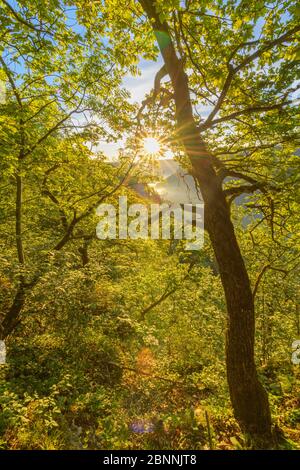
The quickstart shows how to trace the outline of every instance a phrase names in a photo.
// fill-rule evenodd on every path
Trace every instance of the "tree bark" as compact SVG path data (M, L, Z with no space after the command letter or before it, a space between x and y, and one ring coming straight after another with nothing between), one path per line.
M252 447L265 448L273 445L271 426L271 417L267 394L258 379L254 356L255 319L253 298L248 274L239 247L231 220L229 208L222 187L222 181L218 176L213 166L213 159L206 147L195 121L192 108L188 84L188 78L183 68L182 62L177 56L169 31L167 23L161 22L155 8L155 0L139 0L146 14L151 21L164 61L165 65L173 86L176 111L177 134L182 143L191 163L194 175L198 180L204 202L205 212L205 227L209 235L219 267L222 282L225 294L228 314L228 324L226 342L226 355L227 377L231 400L235 415L243 432L250 437Z

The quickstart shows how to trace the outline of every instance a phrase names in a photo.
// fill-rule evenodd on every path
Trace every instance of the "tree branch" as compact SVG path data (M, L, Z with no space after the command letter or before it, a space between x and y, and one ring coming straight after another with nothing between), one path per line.
M145 108L150 104L154 102L161 89L161 81L168 73L165 65L163 65L156 74L154 82L154 87L152 96L149 97L142 101L141 106L139 110L136 118L139 124L140 120L140 117Z
M65 212L61 209L59 200L56 197L50 190L47 185L47 181L50 173L56 170L59 166L59 164L55 164L50 168L46 171L45 176L42 183L42 191L41 189L42 194L48 197L58 208L60 215L62 225L65 230L69 229L68 228L68 224L67 219Z
M255 183L257 184L249 185L245 185L237 186L223 190L223 194L224 193L226 197L231 196L232 198L233 199L244 193L252 193L258 190L260 190L266 186L266 183Z
M256 59L260 57L262 54L276 46L281 44L291 38L296 32L300 31L300 25L298 25L293 28L292 29L287 31L282 35L272 41L269 41L264 45L253 53L247 57L235 68L235 72L237 72L243 68L248 65Z
M214 120L209 120L209 118L202 124L199 125L199 129L202 130L213 127L217 124L227 121L232 120L239 116L251 114L256 113L260 113L278 109L282 109L282 107L292 103L291 99L290 101L286 101L279 103L271 104L273 105L254 106L240 110Z
M209 127L212 121L215 116L220 110L229 90L234 77L241 69L248 65L256 59L260 57L262 54L276 46L281 44L289 39L292 35L300 30L300 25L298 25L293 28L274 40L268 42L260 48L250 55L243 60L240 64L235 67L232 64L228 63L229 72L225 80L222 90L215 107L212 111L203 125L203 129Z
M12 75L7 65L1 56L0 54L0 62L3 68L6 75L11 86L16 99L21 109L23 107L22 100L19 93L16 85Z
M280 272L287 276L288 272L288 271L283 269L274 267L270 264L264 266L259 274L254 286L253 293L253 297L254 299L256 295L259 287L259 285L265 273L268 269Z
M166 289L164 293L155 301L150 304L149 306L142 310L141 315L141 319L143 320L145 319L145 315L151 310L157 306L169 297L174 293L176 292L183 282L187 280L194 265L194 263L191 263L188 270L186 274L183 278L180 285L176 285L175 287L170 290Z

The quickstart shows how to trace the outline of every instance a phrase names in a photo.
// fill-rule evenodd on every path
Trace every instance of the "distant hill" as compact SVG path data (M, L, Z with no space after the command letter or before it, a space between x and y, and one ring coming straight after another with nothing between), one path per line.
M167 160L159 160L154 171L157 176L157 183L153 183L149 186L142 183L136 183L131 186L143 197L149 197L157 202L167 202L173 204L199 204L203 202L201 195L197 190L195 185L194 178L190 175L175 160L169 159Z

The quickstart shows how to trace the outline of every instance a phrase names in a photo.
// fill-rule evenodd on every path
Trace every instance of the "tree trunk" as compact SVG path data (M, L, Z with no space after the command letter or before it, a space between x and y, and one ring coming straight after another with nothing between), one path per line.
M13 330L17 324L19 315L25 303L26 296L25 281L23 273L20 277L14 299L0 326L0 339L5 339ZM16 175L16 201L15 212L16 220L15 225L16 243L19 266L24 266L25 261L22 236L22 207L23 185L22 178L18 172ZM22 153L20 153L19 160L22 160Z
M205 207L205 227L209 235L219 267L222 282L225 294L228 314L228 324L226 342L226 356L227 376L231 400L235 415L244 433L250 437L252 446L258 448L266 448L272 446L271 418L267 395L258 379L254 358L254 346L255 326L254 303L249 279L234 231L227 202L222 189L222 181L217 175L212 163L212 159L198 130L193 114L188 85L188 78L183 68L182 62L178 58L170 36L167 24L160 21L155 9L155 4L153 0L139 0L152 24L164 61L165 65L173 86L176 109L177 133L191 162L193 172L199 183Z

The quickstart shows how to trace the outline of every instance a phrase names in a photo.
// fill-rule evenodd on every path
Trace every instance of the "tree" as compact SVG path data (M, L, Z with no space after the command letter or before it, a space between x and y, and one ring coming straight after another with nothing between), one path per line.
M197 383L203 362L210 365L214 358L205 352L199 361L195 356L208 346L218 365L224 363L219 338L213 338L223 327L223 301L220 297L219 272L221 277L227 305L226 365L230 396L236 417L251 446L257 448L274 446L268 397L259 380L255 362L255 301L258 315L258 359L265 365L271 353L268 335L272 328L280 329L272 315L285 301L294 320L285 322L285 340L294 329L299 333L299 302L292 302L296 289L287 276L295 271L298 255L292 230L296 225L297 204L291 190L296 188L296 106L298 54L296 40L300 28L296 20L300 8L292 0L281 3L219 1L135 0L94 2L87 0L26 2L2 1L0 8L1 36L0 78L6 82L6 101L1 103L1 188L0 221L5 251L0 281L2 308L0 338L21 332L22 342L34 324L30 316L34 312L37 325L32 335L33 344L40 331L50 330L53 340L66 338L65 355L71 342L72 362L91 346L91 353L80 373L84 374L97 357L97 349L110 330L112 342L104 353L106 367L115 344L122 350L125 362L132 360L143 341L155 345L160 337L171 376L161 380L173 384L172 365L178 377L187 378L186 365L191 366L191 379ZM137 248L125 243L102 244L100 249L94 244L95 208L104 200L114 201L131 169L131 158L123 159L119 167L111 165L94 148L101 138L113 140L131 134L132 150L141 137L156 127L166 146L170 145L197 181L205 202L205 224L217 262L188 254L183 262L180 250L167 254L164 243L141 242ZM156 59L160 49L164 64L155 77L153 91L147 96L138 113L121 84L125 73L137 74L139 59ZM272 286L284 277L283 292L265 293L265 286ZM109 318L102 330L97 316L109 310ZM206 329L209 340L197 341L197 333ZM128 338L131 347L129 355L119 336ZM76 330L87 346L78 349ZM189 348L185 348L189 335L194 353L191 361ZM176 348L170 347L169 327L174 335ZM162 259L165 264L158 277L156 270ZM112 364L117 369L116 378L120 379L121 364ZM136 370L129 362L125 368L135 374ZM30 314L21 326L22 312ZM44 292L48 284L54 289L50 294ZM198 300L207 290L210 295L204 300ZM88 337L92 330L97 338L95 342ZM242 216L237 210L242 196ZM217 316L208 321L211 311ZM94 387L93 374L89 386Z
M186 2L182 4L149 0L140 0L142 12L131 3L134 24L138 27L143 13L146 15L156 37L164 63L164 69L157 75L153 99L160 93L160 79L166 74L170 76L172 98L175 104L175 115L176 135L189 159L193 174L199 184L205 205L205 222L219 267L227 303L228 321L226 348L227 375L232 404L241 427L256 447L267 447L273 445L270 413L267 395L259 381L254 359L255 316L253 295L248 275L231 220L228 196L235 197L240 194L260 190L272 200L272 191L276 191L268 180L268 165L276 158L272 152L263 154L264 149L281 149L287 141L289 149L295 148L295 108L293 104L293 97L296 89L296 56L295 39L300 27L296 23L297 8L294 2L287 2L282 6L269 7L263 2L243 2L238 6L231 2ZM223 184L226 176L247 182L231 189L224 189ZM202 104L210 107L207 119L197 118L194 110ZM257 32L259 18L263 18L264 26ZM237 159L230 165L230 155L236 155ZM257 160L249 159L257 152ZM265 170L262 176L259 171L261 166ZM283 15L284 10L288 9L288 16ZM223 161L217 156L226 155ZM220 137L225 144L220 146ZM268 156L264 163L262 156Z
M31 260L24 232L24 210L24 193L28 181L32 191L33 172L41 188L41 195L48 198L56 207L60 222L60 238L48 249L60 250L71 240L75 228L93 213L99 203L120 187L130 168L130 162L123 165L113 173L106 167L107 175L106 184L92 185L90 191L76 198L72 191L69 205L50 190L49 179L63 167L76 164L75 155L80 159L80 151L85 160L92 155L88 147L93 148L101 138L115 139L120 136L120 129L126 128L128 117L133 108L125 100L127 96L119 87L125 69L114 67L113 55L101 42L91 40L83 27L76 33L69 24L68 7L54 1L50 9L46 2L28 2L16 9L8 2L3 2L0 11L0 18L2 26L0 66L1 74L6 83L6 100L1 105L2 136L1 165L2 181L15 191L15 241L19 271L15 279L15 292L11 304L2 316L0 338L8 337L17 325L28 294L35 285L42 273L39 268L35 272L30 269ZM93 164L97 172L106 165L101 159ZM117 118L113 110L121 105L122 109ZM89 54L85 53L89 46Z

